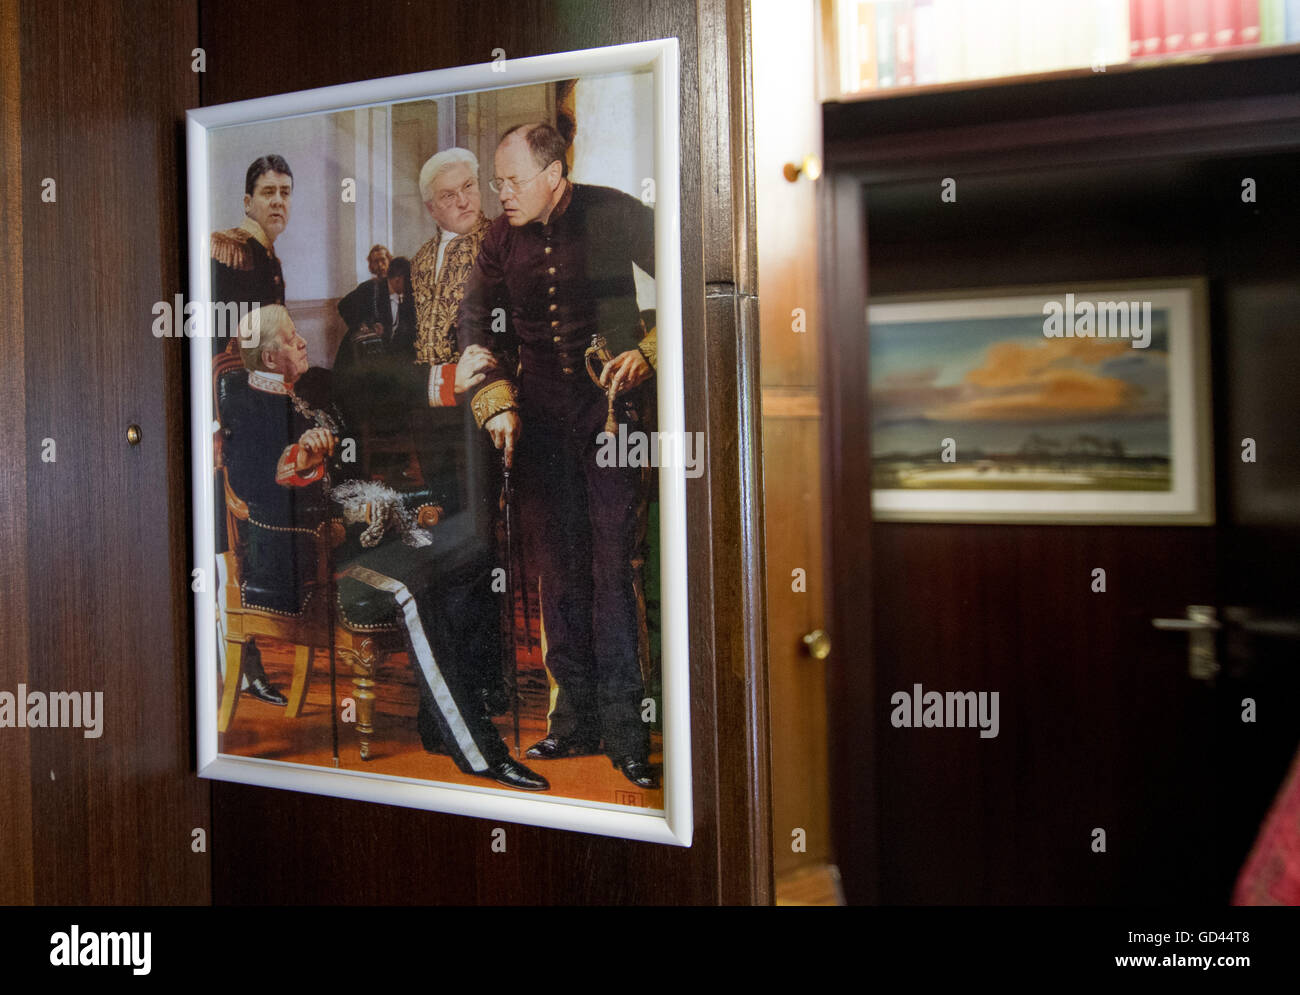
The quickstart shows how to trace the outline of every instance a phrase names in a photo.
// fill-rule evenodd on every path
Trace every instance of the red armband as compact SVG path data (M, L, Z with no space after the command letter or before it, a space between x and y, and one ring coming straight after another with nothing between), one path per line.
M449 407L456 406L457 400L454 389L457 365L453 363L434 364L431 369L428 390L429 403L431 407Z
M296 443L286 449L277 464L276 482L282 486L292 486L299 487L306 486L319 480L323 477L325 469L323 461L311 470L301 474L297 471L296 464L299 447Z

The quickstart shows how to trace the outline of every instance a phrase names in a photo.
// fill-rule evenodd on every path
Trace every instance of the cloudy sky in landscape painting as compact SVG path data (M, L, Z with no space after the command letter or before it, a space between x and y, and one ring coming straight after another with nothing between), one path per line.
M956 438L960 449L1013 453L1031 434L1068 441L1083 433L1121 441L1130 455L1169 455L1168 311L1153 309L1151 345L1137 350L1128 339L1048 339L1043 334L1043 318L1038 315L872 324L870 330L874 454L937 451L942 437Z

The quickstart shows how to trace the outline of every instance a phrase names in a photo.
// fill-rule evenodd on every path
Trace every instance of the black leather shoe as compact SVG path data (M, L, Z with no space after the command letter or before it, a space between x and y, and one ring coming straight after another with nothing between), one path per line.
M566 737L555 735L550 735L535 744L527 750L526 756L537 759L558 759L570 757L594 755L600 752L598 738Z
M630 781L639 787L646 789L656 789L660 787L659 775L655 766L630 756L612 760L614 765Z
M481 776L488 777L508 787L524 790L535 791L549 790L550 786L547 780L513 759L508 758L482 772Z
M245 691L255 698L269 704L283 707L287 705L287 698L264 677L249 678L248 686Z

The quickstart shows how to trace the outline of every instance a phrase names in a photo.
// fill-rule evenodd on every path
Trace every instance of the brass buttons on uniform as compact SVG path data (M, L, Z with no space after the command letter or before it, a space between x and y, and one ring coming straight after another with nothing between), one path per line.
M133 446L138 445L142 437L142 432L140 428L137 424L133 424L128 427L126 434L128 443Z
M562 342L562 336L557 335L553 337L553 342L558 343Z
M548 294L553 296L556 292L556 288L553 286L548 288Z
M552 247L548 245L544 247L544 253L548 255L552 253Z
M556 267L549 267L547 271L549 275L555 275L556 271Z
M553 312L557 311L558 306L556 304L552 303L549 307L549 312Z

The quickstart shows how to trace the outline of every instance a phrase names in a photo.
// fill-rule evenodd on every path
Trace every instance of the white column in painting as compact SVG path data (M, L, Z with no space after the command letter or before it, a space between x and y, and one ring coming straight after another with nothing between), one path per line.
M374 244L371 238L371 199L369 190L370 138L370 109L359 109L354 112L354 153L356 192L355 217L355 257L357 268L357 283L368 278L367 257L370 246Z
M435 101L437 109L437 130L438 152L456 146L455 96L439 98ZM481 175L480 182L485 183L484 179Z

